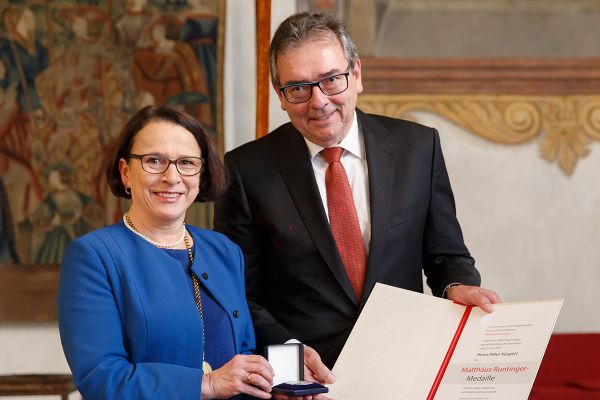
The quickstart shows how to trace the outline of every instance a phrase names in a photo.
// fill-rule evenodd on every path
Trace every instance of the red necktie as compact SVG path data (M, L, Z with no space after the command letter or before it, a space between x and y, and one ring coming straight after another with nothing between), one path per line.
M360 300L362 294L366 269L367 258L358 218L346 172L340 160L344 149L340 147L325 148L320 153L329 164L325 177L328 210L331 230L335 239L338 250L357 299Z

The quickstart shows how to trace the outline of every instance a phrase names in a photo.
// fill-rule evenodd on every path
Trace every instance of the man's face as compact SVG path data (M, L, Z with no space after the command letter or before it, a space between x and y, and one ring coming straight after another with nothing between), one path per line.
M363 90L361 78L360 60L357 60L353 69L348 77L348 90L333 96L327 96L316 86L312 88L312 97L304 103L293 104L288 102L278 87L274 87L280 99L282 109L286 111L292 123L306 139L323 147L328 147L336 145L344 139L352 124L358 95ZM332 75L347 72L348 64L339 41L335 38L309 40L294 48L288 50L277 58L277 69L281 86L297 83L304 83L318 81Z

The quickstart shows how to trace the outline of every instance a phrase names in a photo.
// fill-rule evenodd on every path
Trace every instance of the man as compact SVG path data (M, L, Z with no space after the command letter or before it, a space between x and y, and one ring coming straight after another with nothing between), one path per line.
M333 366L372 288L378 282L422 292L422 270L434 295L492 310L491 304L500 301L494 292L479 288L480 277L464 244L460 227L456 219L453 197L436 130L413 123L364 113L356 109L357 95L362 92L361 65L354 44L342 24L326 15L302 13L288 18L278 27L270 47L271 78L275 90L291 121L262 138L227 153L225 159L231 175L231 188L216 206L215 229L226 234L241 247L245 255L247 295L255 326L259 346L296 339L308 345L305 363L310 376L329 383L334 379L311 348L315 349L329 369ZM341 152L341 165L332 153ZM341 150L320 150L337 147Z

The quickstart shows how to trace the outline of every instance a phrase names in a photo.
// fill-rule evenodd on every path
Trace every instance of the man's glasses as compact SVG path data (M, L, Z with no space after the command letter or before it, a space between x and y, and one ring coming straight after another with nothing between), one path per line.
M200 173L203 160L198 157L184 157L173 160L168 159L162 155L158 154L128 154L128 159L139 159L143 170L149 173L156 174L165 173L171 164L175 165L177 170L181 175L188 176L193 176Z
M289 103L302 103L308 101L312 97L313 87L317 86L325 95L330 96L336 95L345 91L348 87L348 77L350 73L349 71L344 73L335 74L318 81L312 82L292 84L281 87L279 89Z

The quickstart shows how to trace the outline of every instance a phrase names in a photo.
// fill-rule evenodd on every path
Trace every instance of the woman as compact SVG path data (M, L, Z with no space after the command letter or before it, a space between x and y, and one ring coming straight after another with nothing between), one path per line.
M126 125L114 157L107 170L108 181L114 195L131 199L131 206L119 223L97 230L73 241L67 249L62 264L58 301L59 326L63 348L77 387L85 399L201 399L228 398L242 393L261 398L270 398L273 370L263 357L251 354L255 345L254 333L244 293L243 258L239 248L223 235L184 224L186 211L193 202L211 200L220 194L226 185L224 168L217 155L214 146L199 123L189 116L169 108L149 106L139 111Z

